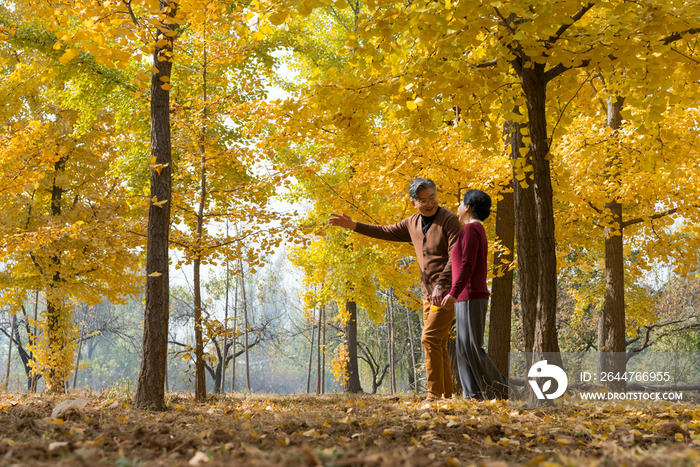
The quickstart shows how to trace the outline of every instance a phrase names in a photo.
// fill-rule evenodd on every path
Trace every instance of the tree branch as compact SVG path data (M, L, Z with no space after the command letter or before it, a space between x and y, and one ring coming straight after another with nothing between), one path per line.
M485 68L492 67L497 65L498 61L497 59L494 59L487 62L476 64L471 65L472 68Z
M666 45L677 41L683 38L684 35L692 35L700 33L700 28L693 28L688 30L675 33L668 36L662 40L663 44Z
M594 2L590 2L586 5L582 6L580 10L573 16L570 18L572 19L571 23L564 24L556 31L554 35L549 37L549 38L546 42L546 44L552 45L557 42L566 31L576 22L580 19L594 6Z
M505 26L513 33L517 32L516 31L508 22L506 18L504 18L502 14L500 12L497 7L494 7L494 9L497 15L502 21Z
M700 316L700 314L694 314L686 317L654 324L648 325L638 328L638 337L626 343L628 345L640 339L639 334L643 327L644 329L644 341L626 353L626 362L642 351L651 346L663 338L674 333L680 332L685 330L700 329L700 322L695 321L680 327L671 329L661 333L652 340L651 337L652 332L656 329L665 328L672 325L696 319Z
M601 105L603 113L607 113L607 106L605 102L602 98L598 97L598 100ZM589 82L593 90L595 95L597 96L598 94L597 88L595 86L592 79L590 79ZM605 82L601 74L597 73L598 77L602 80L603 80L603 84L605 84ZM586 72L588 77L591 78L594 76L589 73L590 72Z
M589 79L590 75L584 81L581 85L576 92L566 104L562 110L554 126L550 135L550 140L553 141L555 131L562 118L564 114L566 109L573 100L573 99L577 97L578 94Z
M628 220L622 223L622 228L639 223L643 222L646 220L650 220L659 219L677 212L679 208L674 208L669 210L659 213L646 217L642 217Z

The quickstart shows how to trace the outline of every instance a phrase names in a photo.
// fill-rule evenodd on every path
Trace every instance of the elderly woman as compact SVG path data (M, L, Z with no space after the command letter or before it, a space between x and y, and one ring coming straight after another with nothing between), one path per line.
M490 216L491 198L482 190L468 190L458 209L459 219L464 225L461 230L456 244L451 252L452 272L452 287L443 297L442 306L446 308L454 304L455 310L457 337L457 357L459 373L465 398L484 399L491 399L504 396L507 382L483 348L485 321L490 293L487 287L487 255L488 249L486 233L482 223Z

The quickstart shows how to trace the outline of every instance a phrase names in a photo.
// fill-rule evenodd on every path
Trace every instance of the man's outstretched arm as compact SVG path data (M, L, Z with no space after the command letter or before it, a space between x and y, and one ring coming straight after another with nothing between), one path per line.
M347 214L338 214L332 213L328 224L348 229L353 230L360 234L374 238L390 241L405 242L412 242L408 228L408 219L405 219L395 224L387 226L374 225L355 222Z

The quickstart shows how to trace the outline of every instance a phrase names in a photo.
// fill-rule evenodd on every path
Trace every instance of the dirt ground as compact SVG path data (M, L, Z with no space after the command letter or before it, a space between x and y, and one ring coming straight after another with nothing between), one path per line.
M320 396L297 395L289 396L265 395L216 397L205 403L195 403L189 395L169 394L167 412L146 412L132 408L127 398L111 398L102 393L51 397L39 395L0 394L0 466L83 466L102 465L131 466L451 466L568 466L581 465L654 467L700 465L700 406L693 404L624 405L599 407L584 406L561 410L528 410L509 407L505 401L474 402L457 399L427 405L415 396L324 395ZM50 416L58 403L81 397L89 400L84 408L69 410L58 418Z

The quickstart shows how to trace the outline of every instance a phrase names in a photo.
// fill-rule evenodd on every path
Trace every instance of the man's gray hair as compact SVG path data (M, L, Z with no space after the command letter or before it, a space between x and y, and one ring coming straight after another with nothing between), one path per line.
M418 192L426 189L431 188L437 192L435 183L431 180L426 178L415 178L410 184L408 192L411 199L418 199Z

